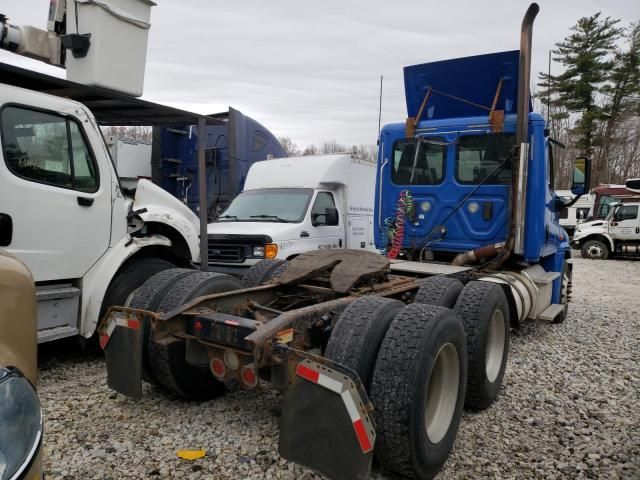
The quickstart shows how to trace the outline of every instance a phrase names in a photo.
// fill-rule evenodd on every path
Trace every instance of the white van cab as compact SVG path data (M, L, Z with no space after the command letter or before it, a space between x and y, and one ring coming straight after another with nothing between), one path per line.
M373 208L375 184L375 163L349 154L332 154L272 159L254 163L249 170L243 191L232 202L228 208L215 222L208 225L208 256L211 269L228 273L241 274L248 268L264 259L290 259L301 253L318 249L345 248L375 250L373 235Z

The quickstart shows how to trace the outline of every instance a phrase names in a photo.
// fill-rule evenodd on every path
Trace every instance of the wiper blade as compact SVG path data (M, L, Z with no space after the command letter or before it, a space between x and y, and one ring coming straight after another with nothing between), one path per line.
M287 220L275 215L270 215L262 214L260 215L253 215L249 217L252 218L256 218L273 219L280 222L287 223L288 223L288 220Z
M217 219L227 218L229 219L238 221L238 217L234 215L222 215Z

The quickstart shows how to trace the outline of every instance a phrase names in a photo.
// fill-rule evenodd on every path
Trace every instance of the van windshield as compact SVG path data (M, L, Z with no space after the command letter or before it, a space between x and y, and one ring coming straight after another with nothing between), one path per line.
M295 188L277 189L260 189L244 191L235 198L225 212L219 217L217 221L256 222L269 222L298 223L302 221L313 193L312 189Z

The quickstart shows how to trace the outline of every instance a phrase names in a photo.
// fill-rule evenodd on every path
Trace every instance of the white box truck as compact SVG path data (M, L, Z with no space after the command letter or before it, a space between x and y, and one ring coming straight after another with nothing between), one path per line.
M375 182L375 163L350 154L330 154L272 159L254 163L248 173L244 189L216 221L208 225L208 248L210 268L216 271L241 275L251 266L266 258L288 260L304 252L321 249L345 248L375 250L372 225Z

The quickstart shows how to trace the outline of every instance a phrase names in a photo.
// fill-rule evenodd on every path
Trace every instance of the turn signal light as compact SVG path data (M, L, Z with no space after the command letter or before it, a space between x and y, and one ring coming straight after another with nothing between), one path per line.
M270 259L276 258L276 257L278 253L278 248L277 244L266 244L265 247L265 258Z

